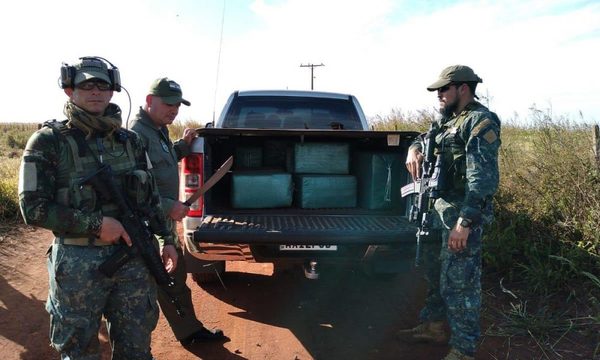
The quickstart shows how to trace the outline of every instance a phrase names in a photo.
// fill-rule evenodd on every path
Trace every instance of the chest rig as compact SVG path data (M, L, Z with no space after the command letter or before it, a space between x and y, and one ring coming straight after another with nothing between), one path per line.
M435 154L443 157L444 170L446 174L447 183L443 191L461 196L465 193L466 177L466 143L468 139L463 138L464 130L462 127L466 120L468 115L468 107L456 117L440 125L439 131L435 138Z
M92 186L87 184L81 184L84 178L98 169L103 163L111 166L115 174L115 179L122 188L124 184L124 175L136 170L136 159L131 140L126 132L118 132L112 137L94 137L87 139L79 129L67 127L65 122L49 121L43 125L52 128L54 133L61 139L59 146L59 153L57 167L55 200L59 204L87 212L100 211L107 216L118 216L117 205L101 201Z

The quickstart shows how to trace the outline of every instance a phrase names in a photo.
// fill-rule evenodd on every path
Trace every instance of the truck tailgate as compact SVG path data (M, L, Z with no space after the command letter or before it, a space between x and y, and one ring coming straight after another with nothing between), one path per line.
M203 222L194 232L194 241L206 243L234 244L238 243L259 244L301 244L324 245L363 244L380 245L414 241L417 227L402 216L370 215L257 215L233 214L221 215L215 214L204 218Z

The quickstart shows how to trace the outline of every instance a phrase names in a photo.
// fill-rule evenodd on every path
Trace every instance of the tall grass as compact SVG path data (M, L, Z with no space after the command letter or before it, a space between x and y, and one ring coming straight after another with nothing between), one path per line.
M373 130L384 130L407 131L416 131L425 132L428 128L430 123L435 119L436 115L433 110L422 110L415 112L402 111L401 109L394 109L387 115L378 115L370 120L370 125Z
M18 174L20 162L20 158L4 158L0 164L0 219L7 220L14 220L18 219L19 214L17 184L18 184Z
M18 200L18 174L22 152L30 135L38 128L37 124L10 123L6 124L0 124L0 220L20 220Z
M530 284L534 290L545 293L567 288L572 284L588 283L589 279L582 272L600 275L600 171L594 157L591 124L572 123L567 119L554 119L547 114L536 112L538 116L530 129L511 127L505 134L500 158L501 180L499 193L496 198L498 207L498 218L487 242L492 249L486 257L488 264L500 270L506 267L506 259L498 259L497 255L502 253L501 249L508 241L513 248L512 252L521 262L518 269L509 275L517 274ZM552 255L569 259L574 262L575 266L569 266ZM503 230L508 228L516 230L517 238ZM590 285L600 289L593 281Z
M169 126L169 135L171 139L178 139L182 137L184 129L187 128L194 129L201 128L206 125L197 121L188 120L186 121L176 121Z

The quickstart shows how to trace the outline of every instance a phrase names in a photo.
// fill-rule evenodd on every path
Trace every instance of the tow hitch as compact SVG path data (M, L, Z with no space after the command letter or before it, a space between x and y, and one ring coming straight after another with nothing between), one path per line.
M305 276L307 279L316 280L319 278L319 273L317 269L317 261L313 260L312 260L307 263L304 264L304 272Z

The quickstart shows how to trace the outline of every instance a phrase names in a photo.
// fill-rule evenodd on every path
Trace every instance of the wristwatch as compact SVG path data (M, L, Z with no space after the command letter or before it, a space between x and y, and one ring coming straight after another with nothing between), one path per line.
M461 217L459 217L457 223L461 226L467 228L469 228L471 225L472 221L468 219Z

